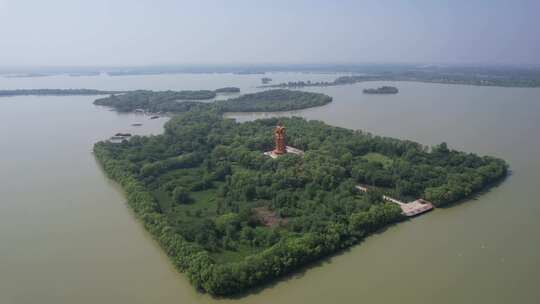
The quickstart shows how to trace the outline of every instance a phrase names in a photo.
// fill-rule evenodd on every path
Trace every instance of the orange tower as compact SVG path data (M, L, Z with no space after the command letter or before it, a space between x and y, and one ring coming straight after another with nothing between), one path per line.
M274 138L276 147L273 151L273 153L279 155L284 154L286 153L285 136L285 127L280 123L279 122L274 131Z

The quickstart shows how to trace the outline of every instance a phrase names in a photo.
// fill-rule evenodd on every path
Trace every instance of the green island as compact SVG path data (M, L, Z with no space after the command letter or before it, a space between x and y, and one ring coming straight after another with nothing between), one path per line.
M142 110L153 113L164 112L179 113L189 111L194 108L203 109L213 109L224 112L249 112L280 111L295 110L324 105L331 102L332 98L324 94L280 89L274 89L255 93L242 95L238 97L225 100L220 100L213 102L198 102L192 100L201 100L215 98L215 91L132 91L125 94L117 95L113 95L95 100L93 104L112 107L118 111L123 112Z
M400 91L395 87L389 86L381 86L383 87L376 88L372 88L364 89L363 92L365 94L396 94Z
M507 175L507 163L502 159L450 150L445 143L429 148L415 142L375 136L368 133L330 126L318 121L308 121L299 117L266 119L242 123L222 117L225 111L264 111L269 107L266 98L282 101L272 108L289 110L318 101L330 102L327 95L294 91L279 90L261 92L213 104L206 103L181 112L166 123L164 134L144 137L136 136L118 143L103 141L95 144L93 152L107 174L121 185L126 192L128 203L147 229L160 244L178 270L184 273L198 290L217 296L230 296L267 283L294 271L305 265L358 243L367 236L389 225L406 219L399 205L389 202L384 196L391 196L406 201L417 198L428 200L438 207L446 206L484 191ZM302 153L287 153L274 157L262 153L274 149L274 135L284 131L283 126L287 129L286 143ZM129 108L117 102L109 105L122 109ZM371 191L359 191L368 186Z
M124 93L124 91L112 91L89 89L17 89L15 90L0 90L0 97L25 96L33 95L44 96L60 96L83 95L103 95Z

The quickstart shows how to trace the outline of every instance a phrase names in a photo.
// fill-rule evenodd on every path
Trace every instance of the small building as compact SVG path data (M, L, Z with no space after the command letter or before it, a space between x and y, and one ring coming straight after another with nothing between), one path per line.
M362 192L367 193L368 189L369 188L359 185L357 185L356 188Z

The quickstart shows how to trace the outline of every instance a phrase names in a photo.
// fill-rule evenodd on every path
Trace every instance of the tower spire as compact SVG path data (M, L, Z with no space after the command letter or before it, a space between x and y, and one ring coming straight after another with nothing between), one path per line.
M275 148L273 152L278 155L284 154L286 153L285 136L285 128L281 122L279 122L274 131Z

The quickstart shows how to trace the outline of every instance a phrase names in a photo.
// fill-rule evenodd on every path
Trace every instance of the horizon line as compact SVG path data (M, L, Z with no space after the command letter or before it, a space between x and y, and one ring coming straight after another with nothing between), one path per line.
M321 67L372 66L392 66L445 67L505 67L540 68L540 63L493 63L471 62L462 62L460 63L454 62L393 62L386 62L257 62L215 63L164 63L142 64L93 64L89 65L81 64L62 64L58 65L36 64L4 65L0 65L0 70L9 69L103 69L142 68L154 68L209 67L228 67L232 68L263 67Z

